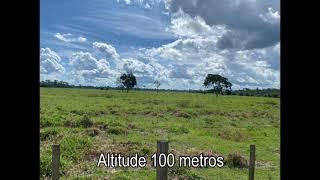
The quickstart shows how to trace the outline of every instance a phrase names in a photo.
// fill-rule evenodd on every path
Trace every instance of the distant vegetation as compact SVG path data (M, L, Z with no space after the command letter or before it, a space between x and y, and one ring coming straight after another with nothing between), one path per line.
M269 97L274 97L279 98L280 96L280 89L274 89L270 88L266 89L251 89L245 88L241 90L234 90L230 93L233 95L248 96Z
M227 90L221 93L227 95L251 96L266 97L275 97L279 98L280 96L280 90L278 89L274 89L270 88L266 89L251 89L245 88L241 90ZM40 87L64 88L75 88L96 89L106 90L110 89L121 90L125 87L121 86L117 87L103 86L87 86L79 84L80 85L72 85L67 82L55 80L53 81L50 80L40 81ZM154 88L132 88L135 90L140 91L159 91L180 92L201 93L214 93L216 92L212 89L206 90L185 90L165 89L158 89L157 84L157 83L161 84L158 82L154 84L157 86L153 89Z

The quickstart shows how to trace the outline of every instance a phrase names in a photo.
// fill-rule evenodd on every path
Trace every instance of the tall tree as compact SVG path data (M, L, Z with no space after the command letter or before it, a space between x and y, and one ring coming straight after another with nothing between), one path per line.
M136 77L133 75L134 74L130 72L130 73L125 74L125 73L120 76L120 81L125 88L126 88L127 92L135 86L137 85Z
M229 82L227 78L224 77L217 74L208 74L205 79L204 83L203 84L206 88L211 87L213 88L214 93L215 93L217 97L219 93L220 94L225 90L231 90L231 86L232 86L231 82Z

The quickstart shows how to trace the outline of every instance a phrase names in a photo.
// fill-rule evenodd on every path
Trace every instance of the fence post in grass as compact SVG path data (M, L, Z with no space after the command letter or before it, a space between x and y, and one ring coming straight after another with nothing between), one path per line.
M60 145L58 144L54 144L56 145L52 145L52 180L59 180L59 173L60 157Z
M157 180L168 180L168 169L167 165L164 167L160 167L159 164L159 160L160 158L161 159L162 163L167 160L168 150L168 141L162 140L158 140L157 143L157 163L156 174ZM165 154L165 161L162 157L164 156L161 156L161 158L158 157L161 153Z
M255 145L250 145L250 153L249 168L249 180L254 180L254 176L255 164Z

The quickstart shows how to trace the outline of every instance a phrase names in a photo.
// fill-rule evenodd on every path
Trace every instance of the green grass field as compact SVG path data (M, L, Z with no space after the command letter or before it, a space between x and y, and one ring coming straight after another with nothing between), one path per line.
M61 145L61 179L155 179L156 170L149 166L141 169L129 168L117 168L113 169L102 167L96 167L97 160L100 153L114 152L129 155L136 153L148 156L152 155L156 150L156 141L162 139L169 140L169 151L177 155L198 155L202 152L208 154L218 154L226 157L232 153L238 153L249 159L249 144L256 144L256 168L255 179L259 180L270 179L280 179L280 98L271 98L236 96L220 96L216 98L214 94L202 94L178 92L162 92L132 91L128 93L114 90L72 89L40 88L40 172L43 179L51 175L51 145L57 143ZM175 179L219 179L244 180L248 179L248 168L233 168L225 166L221 168L176 168L170 169L170 178Z

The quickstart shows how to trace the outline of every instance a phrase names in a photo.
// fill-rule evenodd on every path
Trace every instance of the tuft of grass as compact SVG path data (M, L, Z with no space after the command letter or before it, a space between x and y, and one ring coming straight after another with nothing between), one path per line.
M101 134L101 130L97 128L89 128L91 129L87 129L86 131L89 136L94 137L100 134Z
M190 131L187 127L183 126L178 126L180 127L174 127L170 128L170 130L169 131L173 133L178 135L185 134L189 133Z
M220 132L217 133L218 137L228 140L234 141L238 142L247 140L248 139L248 135L240 130L238 129L221 129ZM233 123L234 125L232 126L237 126L235 125L237 124Z
M44 131L40 131L40 141L45 141L55 137L57 134L58 136L59 131L56 129L50 129L52 128L45 130Z
M236 168L247 168L248 166L248 162L246 158L238 153L233 153L229 154L225 162L226 162L226 163L229 167Z
M77 127L78 125L76 121L75 120L71 120L67 119L69 120L65 120L63 123L64 126L69 127Z
M190 168L185 167L173 166L173 167L169 169L169 173L168 174L170 178L171 179L188 180L197 180L204 179L199 176L193 173L190 169Z
M92 127L94 123L93 122L87 115L82 116L84 117L79 121L79 126L84 127L85 128Z
M51 163L52 157L51 159L50 153L46 153L46 155L43 151L40 155L40 176L43 177L50 177L52 173L51 168Z
M186 108L191 106L191 102L188 100L182 100L177 102L177 106L181 108Z
M173 114L177 117L181 117L186 118L188 119L191 118L191 115L187 113L181 111L177 111Z
M126 134L127 132L124 128L118 127L114 127L110 128L106 131L111 134L118 135Z
M91 148L89 147L92 147L92 141L88 138L90 137L82 136L67 136L69 137L64 137L60 142L61 154L61 158L64 159L72 161L77 162L83 158L87 150Z
M148 148L145 147L141 149L141 154L145 156L146 155L151 155L152 153L152 151Z

